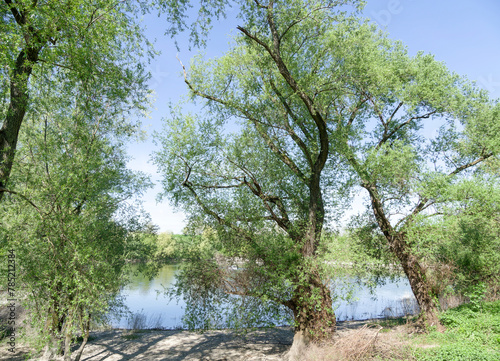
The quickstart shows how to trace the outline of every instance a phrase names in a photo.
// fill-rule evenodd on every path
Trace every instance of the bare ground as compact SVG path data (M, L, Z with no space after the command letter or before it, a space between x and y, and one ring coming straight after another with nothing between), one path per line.
M127 331L113 330L104 333L87 345L82 360L88 361L143 360L166 360L170 361L191 360L274 360L280 360L283 353L290 347L293 337L293 332L291 328L276 328L249 332L245 335L225 330L204 332L203 334L184 331L155 331L131 333Z
M113 330L97 332L91 332L91 337L84 350L81 361L152 360L166 360L170 361L191 360L216 361L229 360L233 361L242 360L281 360L281 356L290 347L293 337L293 330L288 327L252 331L244 334L226 330L211 331L202 333L183 331L153 331L145 330L132 332L128 330ZM0 360L7 360L18 361L25 360L29 355L29 350L24 344L16 345L16 353L11 353L5 340L0 343Z
M290 327L279 327L270 329L261 329L244 333L227 330L221 330L205 332L142 330L138 331L122 330L95 331L91 332L91 336L82 356L81 361L107 361L130 360L141 361L152 360L179 361L183 360L212 361L252 361L263 360L276 361L281 360L292 344L294 330ZM378 345L382 346L388 334L378 334L380 327L370 328L365 327L368 321L339 322L334 348L337 352L342 343L346 343L346 351L355 353L366 347L371 347L376 339ZM0 344L0 360L22 361L29 358L30 349L24 345L16 342L16 354L8 351L9 347L5 339ZM326 345L320 349L311 349L306 359L323 360L350 359L341 354L339 359L331 354L329 349Z

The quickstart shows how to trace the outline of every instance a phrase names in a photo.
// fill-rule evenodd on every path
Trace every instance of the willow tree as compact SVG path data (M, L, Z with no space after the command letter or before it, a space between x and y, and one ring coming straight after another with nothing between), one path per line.
M138 128L129 122L110 124L107 119L119 116L109 109L107 113L92 117L83 111L85 99L76 98L69 108L55 96L43 98L49 100L37 115L45 121L39 122L29 116L20 134L18 160L12 169L11 186L1 205L0 233L3 247L14 250L19 265L18 280L23 286L31 323L46 347L45 358L50 360L64 353L64 360L70 360L71 345L78 335L83 335L84 340L78 354L78 360L88 338L91 318L96 319L107 311L125 282L124 271L129 248L127 240L130 227L134 225L135 211L126 203L142 193L149 183L146 178L127 169L124 142L137 134Z
M354 179L369 196L368 206L374 222L384 236L390 249L401 265L421 309L422 319L426 325L433 325L441 329L437 315L437 307L426 269L425 256L409 234L422 219L443 214L442 208L464 200L453 189L469 178L484 164L493 162L500 150L499 125L499 106L472 83L450 71L430 55L420 53L411 58L400 43L391 41L371 27L365 26L349 31L349 36L339 36L337 45L330 55L342 71L331 73L330 78L319 86L318 93L330 93L330 107L336 112L336 126L330 129L331 136L336 139L337 151L349 164L354 173ZM343 95L338 97L331 89L338 89ZM438 127L436 134L431 133Z
M342 167L331 154L332 143L327 126L335 117L328 107L330 99L317 92L317 87L335 64L330 62L330 49L322 46L336 31L337 21L352 22L338 9L352 1L270 2L248 1L241 8L246 25L241 27L234 48L221 58L211 61L196 60L185 74L185 80L194 99L201 100L206 106L202 116L183 115L174 108L172 118L166 125L161 139L162 149L154 157L163 177L164 193L186 210L192 221L198 220L217 230L224 254L246 260L245 269L234 274L223 273L214 263L211 268L199 262L201 280L212 283L228 293L270 300L287 307L294 315L296 330L295 346L308 339L320 340L334 332L336 319L332 307L331 291L324 274L324 263L320 261L320 238L327 217L332 214L339 190L338 172Z
M71 100L74 94L73 89L78 88L81 96L87 98L86 111L102 114L107 108L142 109L148 76L145 70L148 61L154 53L152 46L144 36L138 16L156 10L166 18L165 31L172 35L187 28L191 29L191 37L195 44L202 43L209 29L210 19L220 17L228 3L223 0L213 0L200 2L198 19L190 24L187 20L187 9L193 5L189 0L176 1L164 0L140 1L121 1L109 0L64 2L52 0L2 0L0 4L0 123L0 189L7 187L10 174L15 157L19 133L28 111L36 114L41 100L36 101L37 92L34 88L41 85L49 86L63 99ZM0 191L0 201L4 193Z
M455 294L468 296L472 301L480 301L483 297L494 299L498 297L498 286L500 282L500 193L498 170L492 178L485 174L486 163L480 168L476 169L473 176L462 179L445 189L447 201L441 198L439 204L439 213L433 217L418 217L413 226L409 229L408 236L412 243L418 246L418 253L424 255L424 260L428 270L427 275L431 283L433 295L443 301L442 306L448 306L446 296Z

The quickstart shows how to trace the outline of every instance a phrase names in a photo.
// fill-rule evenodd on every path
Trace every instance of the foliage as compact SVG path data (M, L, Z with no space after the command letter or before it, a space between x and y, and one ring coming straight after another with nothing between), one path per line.
M154 249L150 241L138 239L138 233L153 235L136 215L128 200L139 195L148 184L144 176L127 171L123 143L139 134L138 119L150 108L150 93L146 85L149 76L145 70L145 64L154 54L151 44L143 35L138 17L154 8L167 13L172 35L186 27L185 14L189 1L42 1L0 1L0 117L2 124L0 131L0 198L5 200L1 206L0 245L2 250L14 248L21 264L19 278L29 294L28 300L33 311L33 322L38 324L48 346L56 348L58 353L64 345L65 360L69 358L71 339L76 331L87 331L86 342L90 320L100 317L113 303L114 297L123 283L126 260L136 257L148 258ZM193 30L201 29L200 34L206 30L212 16L218 16L228 4L224 1L203 2ZM151 273L156 265L145 265Z
M323 244L325 248L323 258L325 263L329 266L327 274L331 275L335 285L338 299L347 300L352 299L353 290L360 284L368 288L373 292L377 286L382 285L388 279L397 279L405 276L388 247L386 243L382 237L372 225L350 229L341 234L332 233L323 235Z
M447 331L443 334L433 333L426 337L428 342L436 342L440 344L439 348L419 351L418 360L434 361L443 360L466 360L483 361L498 360L500 353L500 300L494 302L482 303L479 309L473 304L465 304L457 308L448 310L441 315L442 323L447 326Z
M199 253L179 285L186 290L191 302L202 304L229 294L259 299L263 305L270 301L288 307L294 314L297 328L316 338L331 331L335 320L331 307L332 300L327 283L328 278L320 254L321 235L326 218L334 218L348 191L337 177L343 167L342 162L328 156L332 146L326 128L335 116L327 111L329 99L315 92L317 84L322 84L336 65L330 62L324 50L333 47L332 39L339 35L357 21L346 17L341 5L358 5L359 1L276 1L265 3L248 1L240 8L244 24L233 48L221 58L205 61L198 57L185 72L185 79L191 91L192 98L203 101L205 111L196 115L182 114L180 107L172 107L171 119L167 120L163 133L158 138L162 148L153 156L163 177L164 195L170 198L174 205L182 207L189 216L191 225L203 225L217 231L220 252L226 257L216 262L209 254ZM243 264L241 271L230 272L227 268L236 259ZM334 27L341 20L342 26Z
M257 280L249 280L247 265L240 259L231 259L224 255L221 243L217 234L213 229L205 229L200 235L184 236L186 241L179 251L183 259L180 271L176 277L175 285L166 291L170 298L183 298L186 304L186 309L183 319L184 326L192 330L204 330L226 328L242 329L287 324L291 323L291 313L282 306L274 302L272 298L247 296L242 294L237 296L231 294L219 284L226 279L239 282L235 284L244 286Z
M211 28L211 24L213 19L219 20L221 17L225 17L228 10L234 2L230 2L227 0L208 0L199 2L187 0L156 0L152 3L166 19L167 23L166 33L174 37L183 31L189 30L189 41L196 46L205 45L206 39ZM189 19L188 9L198 6L197 15L195 19Z
M428 264L448 265L454 274L449 281L455 292L463 294L477 294L478 285L488 286L484 291L492 290L499 285L500 279L500 223L498 218L500 190L497 179L488 176L479 171L473 178L465 179L447 191L453 194L453 201L441 207L441 217L433 220L425 218L416 223L409 234ZM482 296L489 292L483 292Z
M368 238L363 234L365 245L375 251L374 246L381 250L378 236L382 234L389 249L401 265L408 278L420 306L430 323L438 322L436 305L431 296L432 292L426 272L425 258L411 236L412 227L420 220L441 214L448 207L461 203L459 188L463 181L479 182L472 174L488 163L496 164L500 150L499 123L499 104L465 78L453 73L430 55L421 53L411 57L401 43L392 40L371 25L345 22L338 26L345 31L331 31L327 47L315 38L318 48L335 49L324 62L330 71L318 83L317 89L304 81L304 89L325 99L322 108L335 115L328 126L332 149L331 154L340 157L350 166L344 177L361 187L367 197L367 205L372 214L371 219L361 218L362 223L354 227L361 231L366 225L376 224L379 232L372 232ZM429 131L436 123L441 125L436 137L429 136Z
M141 13L143 3L134 1L74 1L67 3L56 1L1 1L0 6L2 47L0 47L0 117L2 124L0 135L0 182L2 187L8 187L8 182L17 147L19 130L22 126L27 113L31 112L31 121L43 122L43 118L37 116L51 102L64 103L65 110L75 106L75 99L79 99L77 109L87 115L91 114L104 126L133 129L130 115L143 113L149 106L147 99L149 95L146 85L148 75L145 70L144 59L153 55L151 45L144 37L136 15ZM1 191L0 198L5 194Z
M83 112L78 106L66 108L64 103L54 101L37 114L45 119L44 123L29 120L21 132L18 160L13 169L11 185L15 191L10 191L1 206L3 215L0 225L8 249L14 249L19 267L18 277L27 295L28 308L32 313L31 321L36 325L45 346L61 351L65 347L65 357L69 357L69 345L76 332L86 332L91 318L96 319L108 310L125 281L124 270L127 252L127 235L135 223L133 210L124 202L138 195L150 184L145 176L127 169L123 141L131 137L131 128L109 128L106 123ZM112 116L112 112L101 117Z

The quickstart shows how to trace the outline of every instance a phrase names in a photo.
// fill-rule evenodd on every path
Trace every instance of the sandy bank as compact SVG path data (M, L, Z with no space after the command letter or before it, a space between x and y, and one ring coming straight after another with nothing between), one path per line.
M185 331L167 331L145 330L138 331L122 330L96 331L91 333L91 337L84 351L81 361L156 360L174 361L187 360L206 361L281 360L284 354L292 344L293 336L293 329L289 326L270 329L261 329L245 333L240 333L228 330L219 330L200 333ZM0 346L0 360L7 360L18 361L25 360L29 350L21 345L17 346L15 354L8 352L6 343L2 342ZM338 331L359 327L366 322L343 322L338 324Z

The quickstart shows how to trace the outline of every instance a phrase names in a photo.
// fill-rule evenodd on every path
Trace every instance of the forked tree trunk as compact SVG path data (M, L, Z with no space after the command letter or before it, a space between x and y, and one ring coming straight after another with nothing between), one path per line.
M307 282L305 282L296 289L294 297L286 305L293 311L295 322L295 332L292 346L285 358L290 361L298 361L303 359L302 356L305 349L310 342L319 342L329 338L334 334L336 326L336 320L332 305L331 292L328 286L322 282L318 274L314 273L306 277Z

